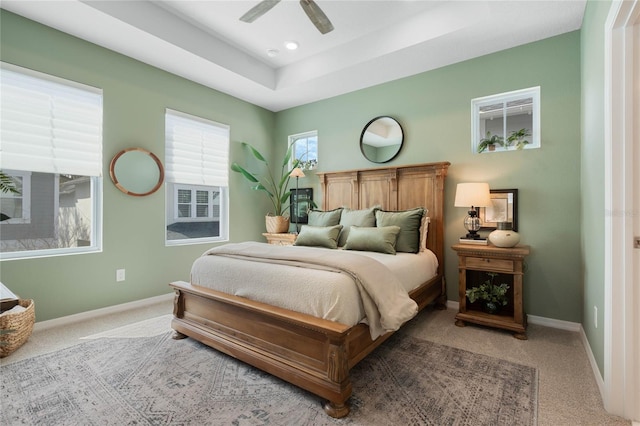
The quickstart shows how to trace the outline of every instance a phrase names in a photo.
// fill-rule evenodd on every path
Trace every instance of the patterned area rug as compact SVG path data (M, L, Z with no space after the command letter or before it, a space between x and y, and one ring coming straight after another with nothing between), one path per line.
M175 340L166 332L158 336L133 339L119 338L99 338L56 352L3 366L0 370L1 383L0 424L87 425L462 425L536 425L538 382L537 369L399 334L394 336L352 370L353 394L350 400L351 414L340 420L329 418L323 411L318 397L207 347L191 339Z

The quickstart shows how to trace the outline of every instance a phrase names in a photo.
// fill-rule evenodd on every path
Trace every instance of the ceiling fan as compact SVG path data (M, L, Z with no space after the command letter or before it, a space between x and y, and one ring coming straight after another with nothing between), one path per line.
M303 9L311 21L322 34L326 34L334 29L333 25L314 0L300 0L300 4ZM244 22L250 23L260 17L271 9L282 0L262 0L239 19Z

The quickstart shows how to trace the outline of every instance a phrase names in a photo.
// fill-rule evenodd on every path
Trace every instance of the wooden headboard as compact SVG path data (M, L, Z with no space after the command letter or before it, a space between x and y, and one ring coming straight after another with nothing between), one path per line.
M437 255L439 262L438 274L442 274L444 265L444 182L450 163L444 162L412 165L390 166L367 169L316 173L320 180L324 211L346 206L351 209L362 209L378 205L385 210L405 210L417 207L427 208L430 220L427 247Z

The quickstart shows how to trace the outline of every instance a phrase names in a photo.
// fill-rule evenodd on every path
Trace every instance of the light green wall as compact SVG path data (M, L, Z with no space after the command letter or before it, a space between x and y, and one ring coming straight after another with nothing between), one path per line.
M149 197L131 197L119 192L109 179L108 167L110 159L123 148L140 145L164 159L164 108L170 108L231 125L231 141L248 140L267 153L271 152L275 118L274 113L205 87L2 10L0 14L0 58L4 61L101 88L104 96L104 226L103 253L25 260L3 261L0 265L2 282L21 297L35 299L37 321L49 319L162 294L170 293L168 282L175 280L188 280L191 262L209 246L204 244L187 246L164 247L164 188ZM231 198L230 213L231 218L230 239L236 241L261 238L264 227L264 213L268 210L267 200L250 191L240 176L234 173L230 177ZM244 158L239 143L231 143L231 160ZM117 268L126 268L126 281L121 283L114 281Z
M604 193L605 166L604 160L604 24L611 5L611 1L588 1L586 9L581 34L582 106L582 128L581 167L583 171L581 179L582 195L581 209L582 213L582 251L584 255L583 267L584 281L584 313L582 323L594 357L602 374L604 370L604 319L605 315L604 294L604 208L605 204ZM594 327L594 305L598 308L598 327Z
M525 283L525 308L531 314L580 323L583 314L580 243L580 34L574 32L312 104L273 113L4 11L0 12L2 60L99 87L104 91L104 253L28 260L5 261L0 265L2 281L23 297L36 299L38 321L166 293L171 280L187 279L192 260L209 246L205 245L164 247L164 192L143 198L129 197L119 192L109 181L107 168L110 158L122 148L141 145L164 158L163 116L166 106L231 125L231 141L249 141L269 156L273 150L283 154L288 135L318 129L320 142L320 170L329 171L375 166L362 157L357 143L363 126L374 116L392 115L404 126L406 145L392 164L451 161L446 190L446 245L451 246L463 232L462 221L466 211L452 206L456 183L464 181L488 181L493 188L518 188L520 192L520 231L522 242L532 246ZM542 149L481 155L470 152L470 102L472 98L541 85ZM231 241L262 240L267 200L252 193L239 175L231 174ZM457 271L454 251L448 250L445 263L449 299L457 300ZM300 187L313 186L318 200L318 181L312 176L300 180ZM232 143L231 161L244 159L238 143ZM127 269L127 281L115 283L115 269Z
M446 247L452 245L465 231L462 225L466 210L453 207L456 184L465 181L488 181L492 188L517 188L519 192L519 231L523 243L532 247L525 279L525 307L528 314L580 323L583 309L582 294L580 240L580 32L567 34L511 49L352 93L279 112L276 123L276 140L283 151L288 135L318 129L319 143L319 171L333 171L376 166L362 157L358 142L362 128L372 117L389 114L400 122L405 132L405 145L399 155L390 164L410 164L441 161L451 161L446 187ZM473 98L541 85L541 149L477 155L470 148L470 103ZM457 260L453 250L446 250L445 266L448 299L457 300ZM300 186L313 186L317 195L320 187L313 176L300 181Z

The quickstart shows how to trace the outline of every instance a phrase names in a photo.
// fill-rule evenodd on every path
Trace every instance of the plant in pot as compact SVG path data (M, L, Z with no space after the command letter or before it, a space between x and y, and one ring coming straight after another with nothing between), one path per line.
M288 210L288 204L291 191L288 189L291 171L300 164L298 159L294 160L290 169L289 164L293 149L293 145L289 146L280 166L280 171L279 175L274 175L265 157L254 147L248 143L244 142L241 144L249 150L256 159L261 163L264 170L262 173L255 173L242 166L235 162L231 166L232 171L242 174L252 185L252 190L262 191L267 195L272 204L273 211L266 216L266 222L267 232L272 233L280 233L287 232L289 228L289 217L284 215Z
M524 128L516 131L512 131L510 135L507 139L506 146L510 146L515 143L515 145L518 150L522 150L526 144L531 143L524 138L531 136L531 134L528 129Z
M477 153L481 153L488 149L490 151L494 151L496 146L497 145L504 146L504 141L502 137L498 135L491 135L491 132L487 130L486 137L482 138L477 148Z
M495 284L495 278L500 274L496 273L486 273L490 276L485 282L476 287L471 288L466 291L466 295L471 303L474 303L481 300L483 309L487 312L493 314L497 313L502 306L506 306L508 302L507 292L510 287L505 283Z

